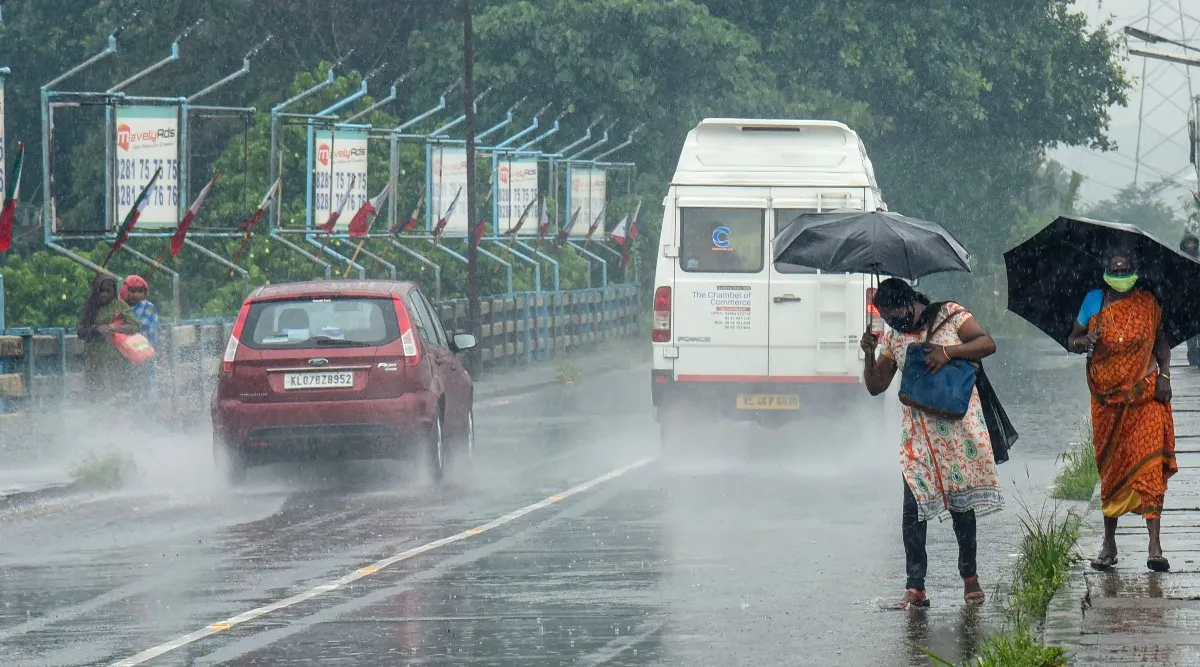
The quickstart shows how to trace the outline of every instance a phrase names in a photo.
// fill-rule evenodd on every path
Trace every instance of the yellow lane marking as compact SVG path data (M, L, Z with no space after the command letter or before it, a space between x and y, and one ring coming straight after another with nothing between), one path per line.
M480 526L407 550L360 568L339 578L276 602L253 609L225 620L210 624L201 629L151 648L114 663L109 667L135 667L164 654L231 628L242 623L297 604L331 591L386 568L396 563L502 526L567 498L587 491L623 475L652 463L655 459L647 458L611 471L567 490L508 513Z

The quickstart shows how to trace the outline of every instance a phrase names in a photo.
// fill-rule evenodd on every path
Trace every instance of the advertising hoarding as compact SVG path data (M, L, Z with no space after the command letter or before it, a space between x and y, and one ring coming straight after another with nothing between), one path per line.
M467 163L465 148L432 145L428 147L429 181L427 201L430 213L428 225L431 231L438 220L450 213L442 233L451 236L465 236L469 230L466 201Z
M116 171L115 188L116 215L113 224L120 225L134 205L137 197L148 184L158 169L162 170L161 176L149 194L149 203L142 212L137 224L139 229L172 229L179 223L179 112L176 106L117 106L115 112L116 137L115 142Z
M368 195L368 136L366 130L317 130L315 134L313 173L313 225L323 225L334 211L341 210L341 214L334 228L334 232L345 232L354 213L366 202Z
M566 212L563 224L567 224L575 213L579 211L576 224L571 228L569 236L573 238L583 238L587 236L589 228L598 216L603 213L606 201L607 174L605 170L593 169L570 168L570 210Z
M493 198L497 203L498 217L498 233L502 234L508 232L517 225L522 215L530 204L538 199L539 177L539 165L537 159L517 159L503 158L498 161L498 172L494 187L497 188ZM521 236L537 235L538 211L535 204L530 210L517 234Z

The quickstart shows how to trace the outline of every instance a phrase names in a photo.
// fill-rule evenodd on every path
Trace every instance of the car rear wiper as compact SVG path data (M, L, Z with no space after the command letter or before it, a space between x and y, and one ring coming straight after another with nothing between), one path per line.
M311 339L319 346L337 346L356 347L375 346L375 344L367 342L332 338L328 337L319 337Z

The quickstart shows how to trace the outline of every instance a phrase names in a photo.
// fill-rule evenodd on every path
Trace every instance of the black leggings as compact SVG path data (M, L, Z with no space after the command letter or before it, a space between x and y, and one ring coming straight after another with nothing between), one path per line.
M918 521L918 510L916 500L905 480L902 519L902 535L906 558L907 583L905 588L924 591L928 561L926 549L927 521ZM973 509L966 512L951 512L953 527L959 548L958 565L960 575L965 579L976 575L976 553L977 549L976 534L976 517Z

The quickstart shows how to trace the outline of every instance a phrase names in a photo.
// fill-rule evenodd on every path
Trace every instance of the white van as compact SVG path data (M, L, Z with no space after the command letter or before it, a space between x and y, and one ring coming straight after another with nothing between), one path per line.
M803 120L705 119L687 135L666 199L655 275L652 392L665 443L716 418L751 420L773 425L869 399L861 380L863 359L858 339L864 330L871 277L859 274L823 274L815 270L781 271L773 264L773 238L801 213L841 210L886 210L867 153L857 134L839 122Z

